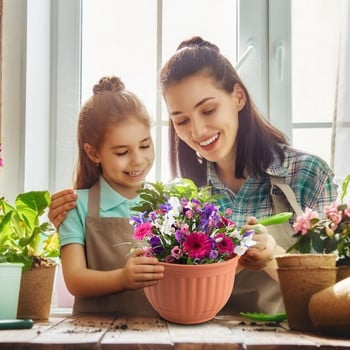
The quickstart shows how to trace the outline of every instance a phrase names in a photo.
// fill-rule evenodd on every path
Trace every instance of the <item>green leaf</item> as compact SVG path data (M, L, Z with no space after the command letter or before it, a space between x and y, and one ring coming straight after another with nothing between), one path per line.
M240 314L241 316L249 319L254 321L269 322L281 322L286 320L287 318L287 314L285 313L268 314L262 313L256 313L244 312L240 312Z

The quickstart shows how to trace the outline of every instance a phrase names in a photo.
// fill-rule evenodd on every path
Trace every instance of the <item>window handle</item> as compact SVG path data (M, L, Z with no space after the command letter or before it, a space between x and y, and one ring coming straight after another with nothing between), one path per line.
M277 79L280 81L283 81L284 77L285 53L285 45L283 41L281 40L279 40L275 42L274 47L274 52L276 60L277 75Z
M235 65L235 69L238 70L240 67L248 57L255 47L255 43L252 41L248 41L246 50L243 53L236 63Z

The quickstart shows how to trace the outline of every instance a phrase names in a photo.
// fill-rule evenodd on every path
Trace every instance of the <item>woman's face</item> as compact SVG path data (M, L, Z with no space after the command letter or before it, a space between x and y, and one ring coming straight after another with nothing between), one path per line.
M85 145L85 149L92 160L99 163L102 169L102 174L111 187L126 198L132 198L137 195L136 191L141 188L146 176L149 172L154 162L154 149L151 134L150 127L146 125L136 117L131 116L125 120L108 129L104 136L104 140L99 150L90 149L92 153L89 153L89 147Z
M179 138L208 161L225 164L228 160L230 164L235 157L235 145L238 128L238 111L244 107L245 101L245 95L241 87L236 83L232 93L229 93L224 90L217 87L211 77L203 73L199 73L172 84L164 91L164 98L167 105L169 114L174 126L176 132Z

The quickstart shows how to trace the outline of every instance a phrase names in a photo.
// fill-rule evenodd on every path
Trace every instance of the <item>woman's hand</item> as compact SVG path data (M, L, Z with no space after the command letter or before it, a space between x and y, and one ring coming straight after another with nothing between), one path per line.
M269 234L266 227L257 223L257 219L255 217L251 217L247 219L247 224L242 228L245 230L254 230L255 232L253 239L256 243L254 246L250 247L246 253L240 258L240 264L244 267L248 269L255 270L260 270L266 268L271 262L274 258L274 254L276 246L276 242L274 238Z
M67 214L67 212L76 206L77 194L71 189L67 189L56 193L51 196L51 203L49 207L48 216L49 220L50 220L57 230L65 218Z
M270 277L278 282L277 263L275 257L276 255L285 253L285 250L281 247L277 245L275 239L268 232L266 227L260 224L257 224L257 219L253 217L248 218L247 223L243 228L247 230L251 229L255 231L253 238L257 243L253 246L249 248L247 252L240 258L239 263L241 267L252 270L264 270Z
M123 270L124 279L124 283L125 289L135 289L142 288L150 286L157 284L158 280L162 279L164 276L164 267L158 263L160 262L156 258L144 256L144 250L141 248L136 249L128 260Z

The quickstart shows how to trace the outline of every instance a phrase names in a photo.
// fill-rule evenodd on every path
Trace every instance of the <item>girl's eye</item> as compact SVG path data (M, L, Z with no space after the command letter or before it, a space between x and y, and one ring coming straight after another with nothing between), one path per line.
M129 152L125 151L123 152L118 152L114 154L118 156L123 156L127 154Z
M146 149L150 148L150 144L146 144L148 145L141 145L140 148L142 149Z

